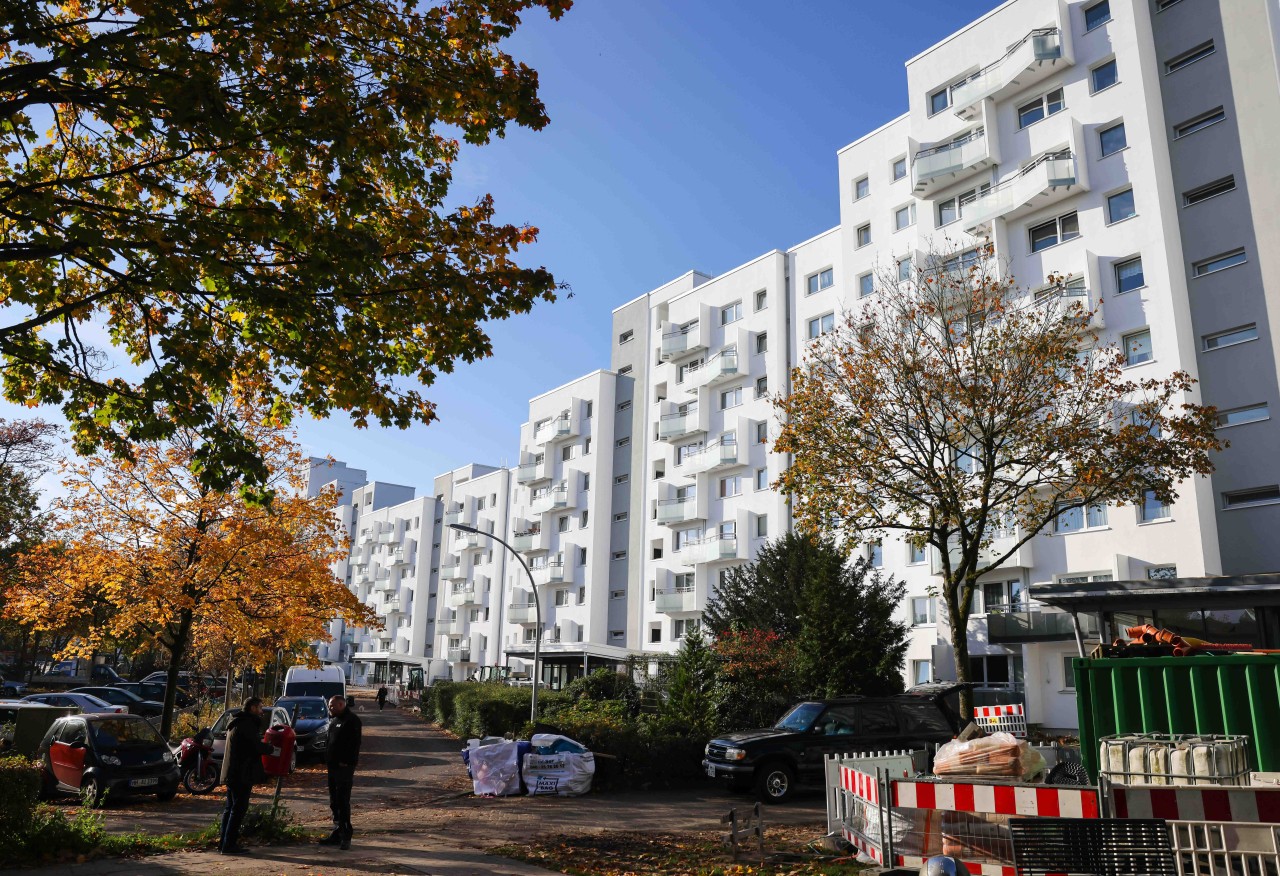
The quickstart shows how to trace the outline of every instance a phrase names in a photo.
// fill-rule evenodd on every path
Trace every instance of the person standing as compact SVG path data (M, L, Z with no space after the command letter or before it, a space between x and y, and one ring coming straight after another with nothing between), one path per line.
M228 728L223 758L221 778L226 787L226 803L222 817L219 850L224 855L246 854L248 850L239 845L239 833L248 807L260 756L274 751L273 746L263 742L261 725L262 705L260 698L252 697L245 700L241 711L231 722Z
M384 685L378 689L376 696L379 710L383 710L388 696L388 688Z
M351 796L355 771L358 761L362 738L362 723L343 696L334 696L329 700L328 707L331 716L327 732L326 760L330 805L335 829L329 836L319 842L326 845L339 845L342 850L349 849L353 831L351 820Z

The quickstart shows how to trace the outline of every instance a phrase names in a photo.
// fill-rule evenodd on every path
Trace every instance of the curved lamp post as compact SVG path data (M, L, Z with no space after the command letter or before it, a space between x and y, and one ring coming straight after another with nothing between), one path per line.
M495 535L466 524L452 523L448 527L458 531L480 535L497 542L513 554L526 573L534 596L536 634L534 641L533 670L533 683L531 701L531 723L536 723L539 676L540 642L542 631L540 601L536 584L529 568L519 553L510 545Z

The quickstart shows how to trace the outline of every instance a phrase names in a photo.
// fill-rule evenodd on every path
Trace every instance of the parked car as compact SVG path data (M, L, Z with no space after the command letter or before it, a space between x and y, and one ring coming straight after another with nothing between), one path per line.
M324 666L317 669L312 669L305 666L292 666L286 672L283 690L284 697L317 696L328 698L335 696L346 697L346 677L341 668L336 666Z
M146 717L156 717L163 714L163 703L146 699L126 690L112 686L110 687L87 687L74 689L68 693L82 693L91 695L111 704L125 706L131 714L136 714Z
M0 676L0 696L9 697L21 697L25 695L28 687L25 682L17 678L11 678L6 669L6 673Z
M150 700L163 703L167 686L163 683L147 682L121 682L111 686L130 692L143 699ZM179 687L176 691L175 698L175 705L181 709L189 706L195 701L186 691Z
M111 704L91 694L66 692L56 693L35 694L24 697L22 701L29 702L42 703L47 705L79 708L83 714L128 714L129 710L126 706Z
M797 703L773 727L732 733L713 739L705 746L703 767L708 776L741 791L753 786L759 799L769 803L782 803L790 798L798 785L821 786L824 755L921 748L932 751L935 744L950 741L960 730L960 717L953 701L959 690L959 685L933 684L919 686L903 694L883 697L854 696Z
M36 759L41 763L43 792L47 797L59 793L84 794L93 805L101 805L105 799L138 794L155 794L160 801L171 800L177 792L179 777L176 759L165 741L148 721L137 715L122 714L118 715L79 715L60 718L51 726L40 745Z
M99 664L88 665L86 661L80 660L57 661L47 672L34 676L31 683L38 687L45 687L70 689L76 687L94 685L109 685L125 680L110 666Z
M190 672L184 671L178 673L178 685L192 694L205 695L216 698L222 696L225 691L225 680L216 678L212 676L203 676ZM168 670L161 670L152 673L139 680L140 682L167 685L168 681Z
M326 699L321 696L299 696L276 699L275 707L282 709L289 715L296 737L295 747L300 758L310 755L323 758L327 743L327 730L329 719Z
M220 766L226 746L226 737L230 723L243 709L239 707L225 710L211 728L211 733L213 738L212 749L212 759ZM264 733L270 726L290 725L290 713L278 706L274 706L269 710L264 708L262 728ZM298 752L295 746L294 761L295 766Z

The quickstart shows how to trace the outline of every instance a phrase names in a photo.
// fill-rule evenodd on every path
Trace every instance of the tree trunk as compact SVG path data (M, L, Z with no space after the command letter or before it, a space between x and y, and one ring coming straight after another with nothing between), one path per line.
M945 590L948 616L956 668L956 677L958 682L964 685L959 693L961 719L965 724L973 719L973 690L966 685L970 679L969 654L967 627L968 613L964 610L971 602L971 594L967 600L963 581L957 586L948 585Z
M181 660L185 655L189 642L193 618L193 613L189 609L180 611L178 628L173 638L169 651L169 662L160 734L167 740L172 730L179 674L181 669Z

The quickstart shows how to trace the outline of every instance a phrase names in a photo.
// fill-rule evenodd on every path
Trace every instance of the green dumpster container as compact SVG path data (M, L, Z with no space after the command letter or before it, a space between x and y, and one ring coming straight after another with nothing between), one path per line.
M1280 771L1280 654L1230 654L1176 657L1076 659L1075 667L1082 759L1092 781L1097 781L1099 741L1104 736L1123 733L1218 734L1242 735L1250 738L1249 755L1252 770Z

